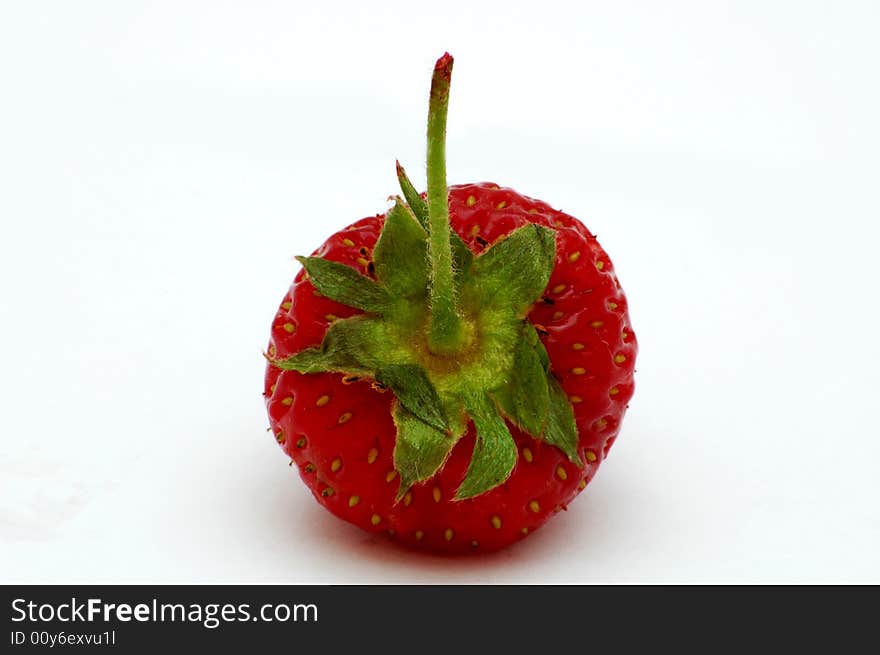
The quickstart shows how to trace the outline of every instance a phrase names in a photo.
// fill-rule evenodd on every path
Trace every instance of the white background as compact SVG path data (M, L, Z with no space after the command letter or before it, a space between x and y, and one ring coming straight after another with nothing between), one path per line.
M437 3L155 2L5 3L0 13L0 399L0 582L265 582L326 583L455 582L880 582L880 431L877 424L880 95L877 75L880 10L875 2L470 2ZM451 559L402 552L331 517L314 502L265 428L261 356L275 309L297 268L291 256L308 253L332 232L361 217L386 209L397 156L421 181L427 92L432 62L447 48L456 58L449 128L450 182L493 180L583 218L611 254L625 287L640 345L636 393L619 441L587 493L533 537L495 556Z

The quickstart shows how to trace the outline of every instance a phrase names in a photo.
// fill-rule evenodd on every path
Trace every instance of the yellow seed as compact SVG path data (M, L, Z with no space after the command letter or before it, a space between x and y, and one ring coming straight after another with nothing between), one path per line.
M572 346L573 349L577 351L583 350L585 346L581 343L574 343Z
M625 331L621 333L621 337L623 341L627 341L626 340L628 337L629 336L627 332L626 333Z
M275 344L273 344L268 347L268 354L270 358L274 358L276 355L276 349L274 345Z
M338 421L339 424L343 424L349 421L352 417L352 413L350 412L346 412L339 416Z
M343 240L343 244L347 247L352 247L356 244L351 240L347 238L346 238L344 239Z
M591 327L595 328L599 328L603 326L605 322L598 320L590 322Z
M564 316L564 312L560 311L556 311L553 315L553 319L556 320L557 320L563 317Z
M584 375L586 371L583 367L576 367L570 370L575 375Z
M496 206L497 209L503 209L506 205L507 204L506 201L500 201Z
M534 208L530 209L528 211L529 214L536 214L540 213L538 209Z
M593 451L589 450L588 449L585 453L586 458L589 462L593 462L597 461L597 456Z
M480 226L476 224L475 223L470 230L470 234L471 236L475 236L479 234L480 230Z
M334 490L333 489L328 487L329 488L325 488L322 492L322 496L325 497L329 497L333 495L334 494Z
M411 504L412 500L412 494L411 492L407 492L403 498L403 502L405 506L409 506Z
M540 507L539 503L535 500L531 500L533 501L530 501L528 506L530 510L534 513L538 513L540 511Z
M374 526L378 525L381 521L381 517L377 514L373 514L371 518L371 524Z
M444 533L444 537L446 541L450 541L452 540L454 536L454 532L451 528L447 528Z
M442 495L441 491L439 487L435 486L432 491L432 495L434 502L438 502L442 499Z
M366 267L369 265L369 261L362 257L360 257L356 260L359 265Z
M334 473L339 471L342 465L342 460L339 458L337 458L332 461L331 466L331 472L335 472Z
M597 430L601 430L605 428L607 426L607 422L604 418L596 421L595 425Z
M367 455L367 460L368 464L371 464L375 462L377 458L378 454L378 450L375 448L371 448Z
M292 307L292 303L291 301L287 301L281 304L281 308L285 310L285 311L289 311Z
M282 405L287 406L288 406L292 405L293 401L294 400L292 396L288 396L281 401Z
M583 402L583 400L580 396L574 395L573 395L569 397L570 402L574 404L578 404L582 402Z
M613 311L614 309L615 311L618 307L618 304L614 302L609 302L608 304L608 308Z
M567 473L563 466L559 466L556 470L556 474L559 479L563 481L567 480Z
M424 533L422 530L418 530L415 532L415 536L416 540L420 540L424 537Z
M270 394L274 394L276 388L276 384L272 384L269 390Z
M306 447L307 441L305 437L303 436L298 439L295 444L297 448L302 449Z
M475 205L476 204L476 200L475 196L471 195L466 199L466 206L471 207Z
M616 387L612 387L609 391L609 395L614 396L618 394L619 393L619 389Z
M349 507L354 507L360 502L360 498L358 495L354 495L350 497L349 502Z
M531 451L528 447L524 447L522 450L522 454L523 458L527 463L531 463L533 460L533 455Z
M395 479L397 475L397 471L396 470L392 470L387 473L385 478L386 482L390 482L394 480Z
M523 535L527 535L529 531L528 527L524 527L520 530Z
M286 439L285 435L284 435L283 431L279 431L275 436L278 443L281 444L285 443Z
M497 515L493 515L491 519L491 523L494 528L499 530L502 526L502 522L501 518Z
M289 323L286 323L282 326L285 331L289 333L293 333L294 332L296 328L295 328L294 324L287 322Z
M575 262L579 259L581 254L579 250L569 254L568 259L571 263Z
M554 226L558 228L561 228L565 227L564 223L560 220L557 219L553 221Z
M304 467L304 471L307 473L313 473L315 470L315 466L311 463L306 463Z
M330 398L328 395L322 395L316 400L316 404L319 408L324 406L329 402Z
M559 284L555 286L554 286L552 290L553 293L557 294L561 293L566 289L566 285L564 284Z
M338 318L337 316L331 313L332 314L327 314L325 315L325 319L329 322L333 322L339 319Z
M601 271L604 267L604 262L602 261L597 261L595 266L596 266L597 269Z
M614 358L614 362L617 364L621 364L626 361L626 356L622 354L617 354Z

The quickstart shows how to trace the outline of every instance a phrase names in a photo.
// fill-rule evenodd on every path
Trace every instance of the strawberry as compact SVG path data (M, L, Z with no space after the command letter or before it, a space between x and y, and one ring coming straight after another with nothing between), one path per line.
M264 391L273 434L318 501L338 517L411 546L449 552L496 550L531 533L584 489L613 444L632 393L637 344L628 316L626 300L607 254L582 222L543 203L489 182L446 187L445 134L452 59L447 53L435 64L428 123L428 191L420 196L398 163L402 195L387 214L364 218L329 238L311 257L298 258L303 265L274 318Z

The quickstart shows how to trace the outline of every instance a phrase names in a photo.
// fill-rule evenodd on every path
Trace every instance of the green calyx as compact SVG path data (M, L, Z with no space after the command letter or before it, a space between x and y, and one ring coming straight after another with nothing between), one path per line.
M393 416L397 431L393 462L400 475L399 499L414 484L431 478L442 466L472 419L476 430L476 442L467 472L455 499L472 498L499 486L511 475L518 453L506 421L563 451L578 467L577 435L571 403L550 371L548 355L526 315L545 290L555 261L555 231L533 224L517 229L476 257L449 225L444 140L452 57L444 55L434 68L428 129L428 199L422 199L398 163L398 177L405 200L399 198L388 214L373 253L375 280L347 266L317 257L299 257L317 291L329 298L365 312L330 324L321 345L272 362L281 369L304 373L335 372L374 379L395 393Z

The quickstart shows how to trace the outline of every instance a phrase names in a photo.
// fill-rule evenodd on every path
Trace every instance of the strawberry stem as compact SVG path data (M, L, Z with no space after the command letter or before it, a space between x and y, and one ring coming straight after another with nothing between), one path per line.
M453 265L449 226L448 193L446 173L445 141L450 83L453 58L446 52L436 63L432 78L427 133L427 184L430 278L431 318L428 335L428 346L433 353L442 355L457 353L464 344L465 336L463 324L457 310L453 277Z

